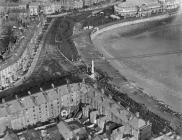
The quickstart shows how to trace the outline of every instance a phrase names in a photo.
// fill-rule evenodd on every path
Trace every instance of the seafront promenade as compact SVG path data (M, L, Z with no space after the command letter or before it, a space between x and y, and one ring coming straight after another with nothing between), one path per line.
M164 97L164 95L171 96L170 93L175 98L177 98L181 96L181 92L175 90L168 87L162 83L155 80L151 78L143 76L127 66L121 61L117 60L117 57L116 57L109 53L107 49L101 45L104 42L100 41L104 39L102 37L105 31L107 33L110 31L116 32L117 29L123 28L126 26L130 26L142 23L146 23L152 21L162 20L166 18L171 17L171 15L160 15L162 16L153 17L145 19L140 19L133 21L123 22L112 24L114 25L104 27L97 31L92 33L91 35L91 39L92 39L96 47L104 54L105 58L105 59L109 61L111 65L120 71L120 73L126 76L129 80L134 81L136 82L132 84L132 86L134 85L138 87L142 87L144 90L144 92L150 96L152 96L157 99L163 101L172 109L178 112L180 112L182 111L180 107L181 106L181 102L178 102L178 104L175 100L175 104L169 99ZM122 58L123 57L119 58L122 59ZM125 58L124 56L123 59Z
M130 79L130 78L125 75L127 72L131 74L131 75L134 74L123 65L112 57L107 51L103 49L103 45L101 44L95 44L95 42L93 47L93 45L94 39L98 38L100 34L107 31L111 31L111 30L130 25L134 25L136 24L160 20L165 19L171 16L172 15L160 15L158 16L140 19L133 21L121 22L114 24L110 26L107 26L89 34L88 33L82 34L73 39L76 46L83 60L86 64L90 65L91 60L95 60L95 65L96 69L101 70L107 73L111 78L112 76L112 84L117 87L120 92L123 93L127 94L129 98L130 98L138 103L145 105L147 109L156 114L162 118L170 122L170 125L174 127L175 128L179 127L182 122L182 120L175 116L169 112L166 112L160 109L161 104L152 96L152 94L145 93L145 87L143 87L142 88L144 88L144 92L142 91L140 86L138 86L131 82L126 82L123 77L123 75ZM123 73L124 70L126 73ZM102 40L102 38L99 39Z
M167 18L170 18L172 15L165 14L163 15L156 16L144 18L140 18L133 20L127 21L123 21L122 23L122 21L117 23L117 22L112 24L108 26L107 25L105 26L101 26L98 31L94 32L91 34L91 38L92 40L97 36L100 34L110 30L112 30L120 27L132 25L143 23L155 21L159 21Z

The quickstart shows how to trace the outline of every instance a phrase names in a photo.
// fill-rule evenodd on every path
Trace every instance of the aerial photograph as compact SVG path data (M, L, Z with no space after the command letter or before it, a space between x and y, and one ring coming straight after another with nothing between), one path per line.
M182 140L182 0L0 0L0 140Z

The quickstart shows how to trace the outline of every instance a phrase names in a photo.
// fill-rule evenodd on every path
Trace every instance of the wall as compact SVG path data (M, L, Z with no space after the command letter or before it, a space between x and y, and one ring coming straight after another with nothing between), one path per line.
M111 30L121 27L131 25L142 23L146 22L161 20L167 18L168 18L171 16L167 14L165 15L163 15L152 17L142 19L138 19L133 21L128 21L120 23L117 23L110 26L105 27L91 34L91 40L92 40L98 35L109 30Z

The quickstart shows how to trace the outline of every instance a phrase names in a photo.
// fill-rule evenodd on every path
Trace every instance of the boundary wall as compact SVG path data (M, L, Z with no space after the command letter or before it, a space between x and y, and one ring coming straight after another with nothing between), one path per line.
M152 17L139 19L132 21L128 21L117 23L115 23L112 25L104 27L101 29L100 29L93 33L91 33L91 40L92 40L98 35L109 30L112 30L116 28L126 26L133 25L137 24L142 23L153 21L156 21L164 19L171 17L171 15L165 14L166 15L161 15Z

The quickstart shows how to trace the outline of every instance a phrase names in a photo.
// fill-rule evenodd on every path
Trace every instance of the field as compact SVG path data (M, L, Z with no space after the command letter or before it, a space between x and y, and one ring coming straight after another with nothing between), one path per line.
M152 24L145 24L135 25L114 29L115 30L105 32L97 36L93 41L95 45L99 48L106 58L108 58L111 63L117 61L122 66L119 70L122 74L126 76L129 80L134 81L136 85L144 89L146 93L151 95L171 106L176 111L182 112L182 53L182 42L180 38L182 37L182 27L177 20L174 22L164 22Z

